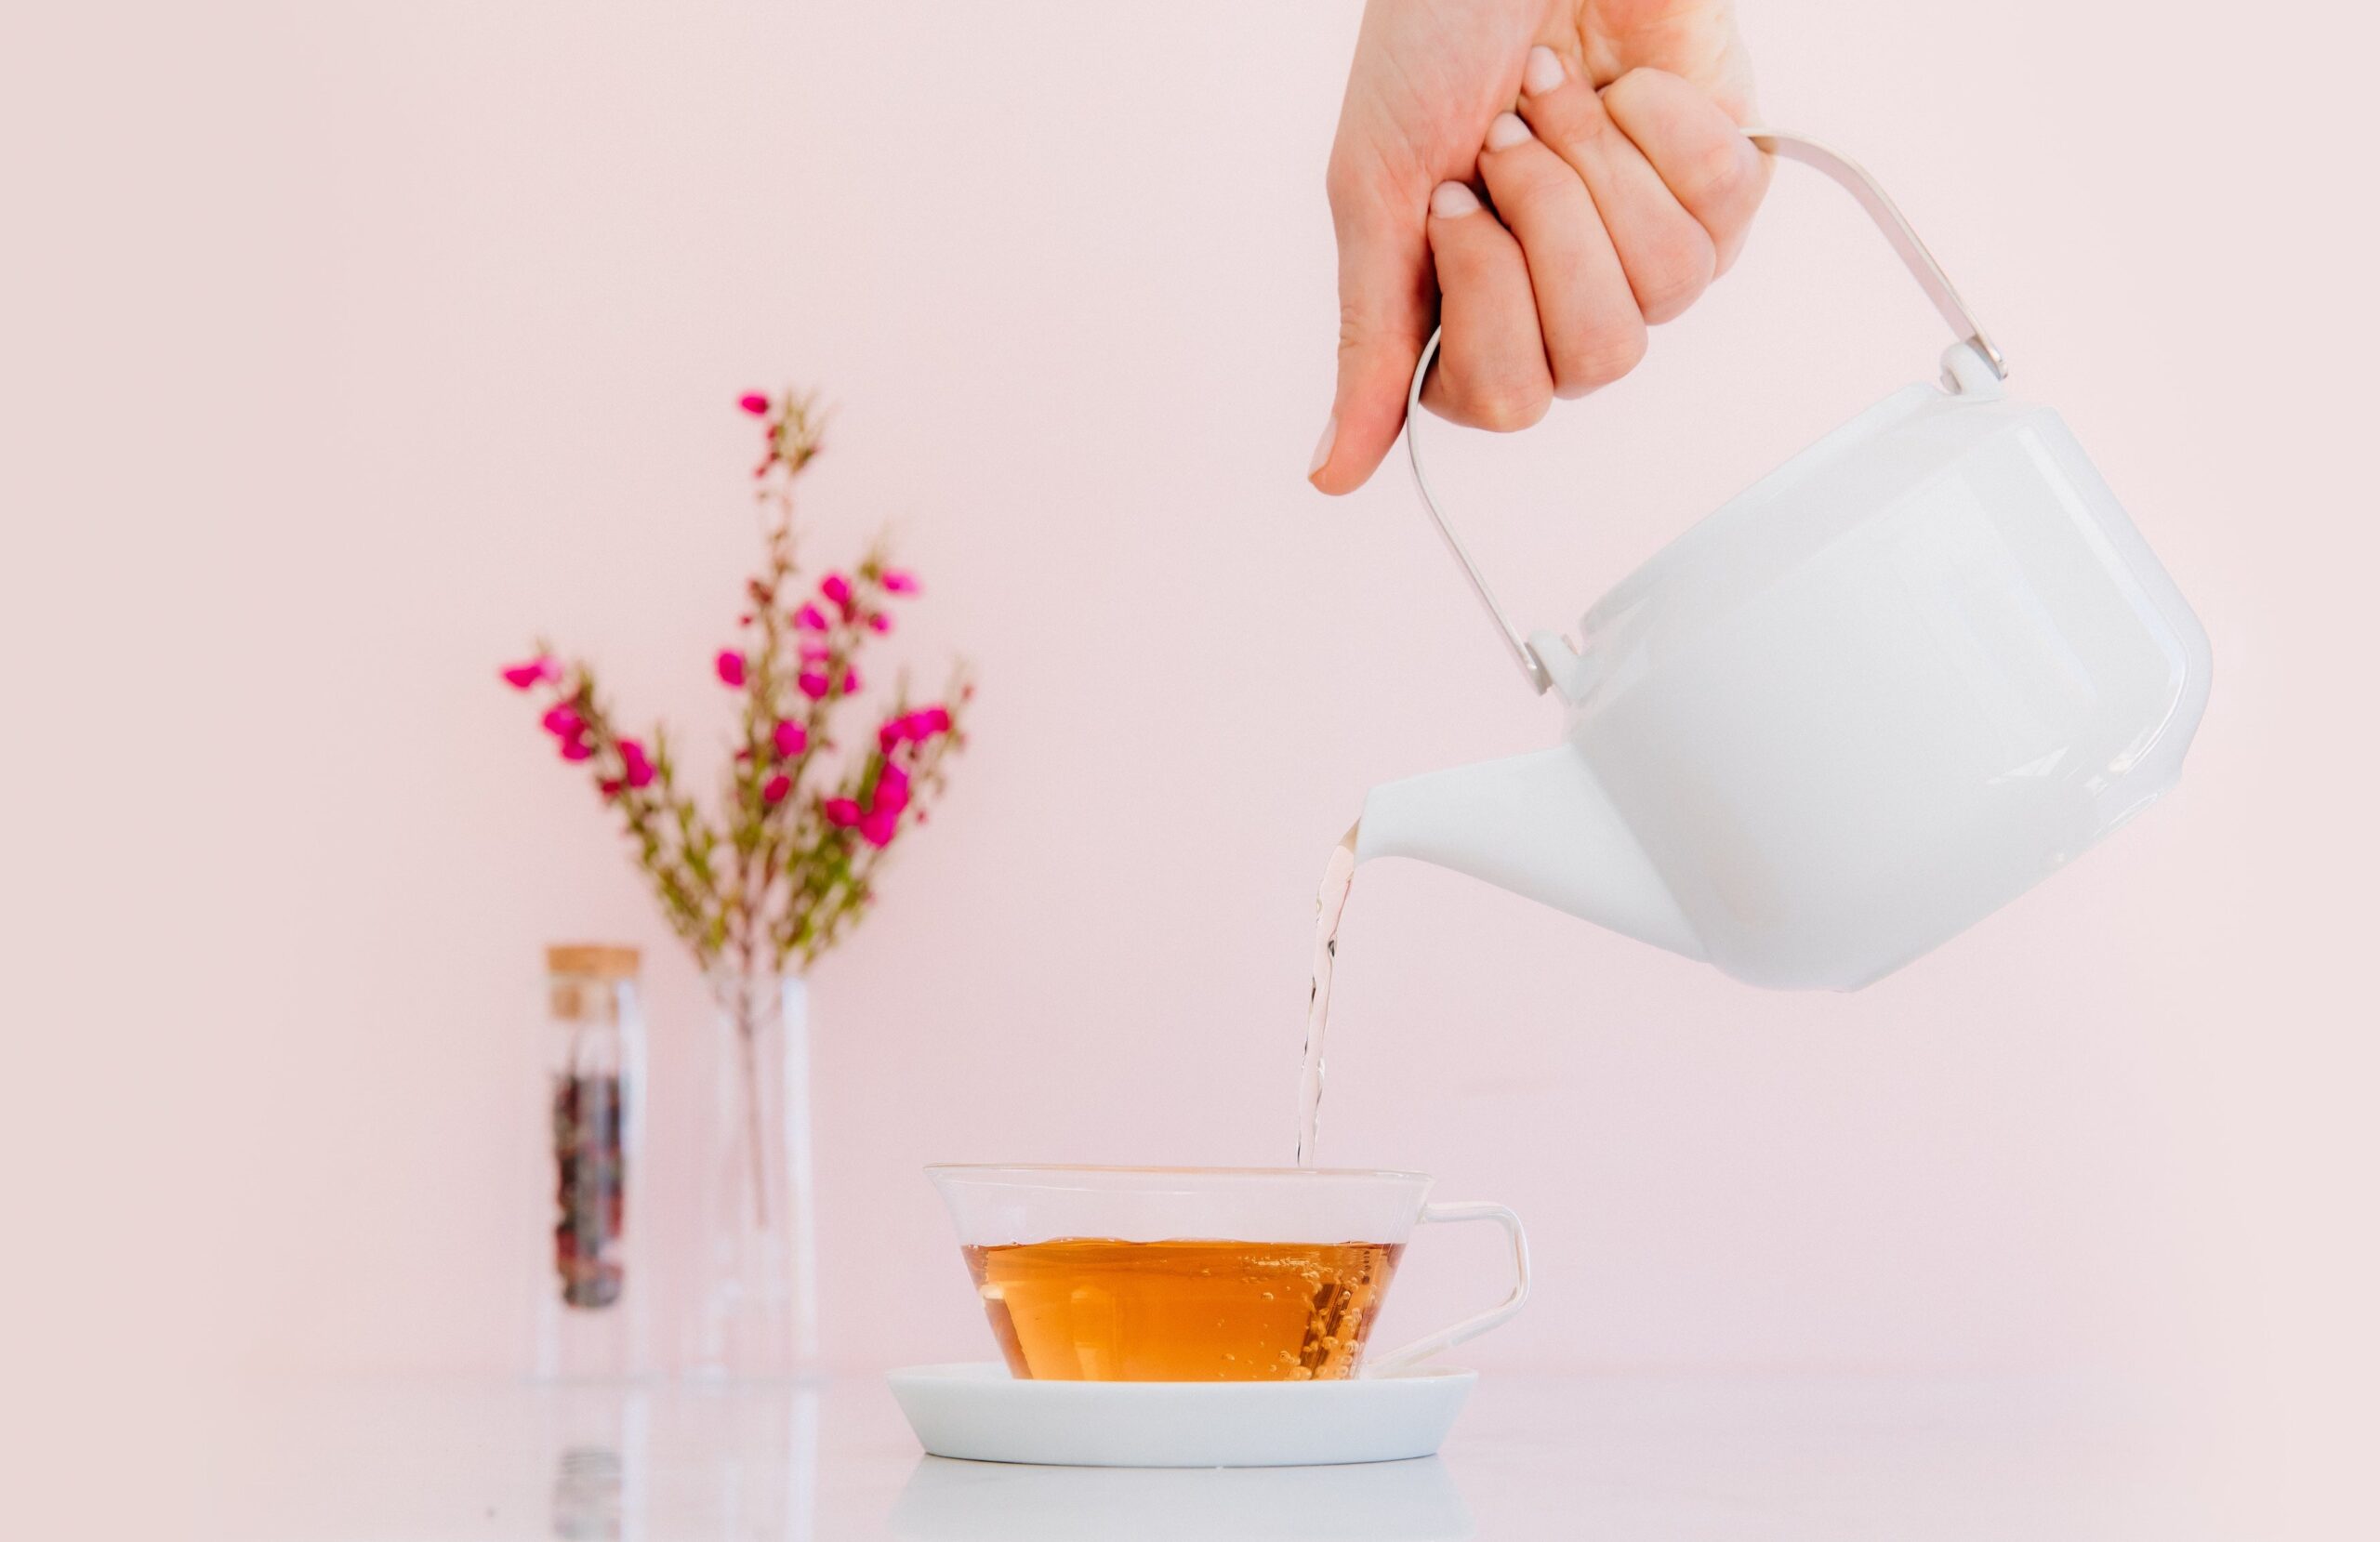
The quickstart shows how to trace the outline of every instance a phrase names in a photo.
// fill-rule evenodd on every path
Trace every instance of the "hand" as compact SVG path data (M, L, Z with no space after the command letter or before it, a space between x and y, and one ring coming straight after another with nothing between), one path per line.
M1464 425L1508 431L1537 422L1554 396L1578 397L1623 376L1645 353L1646 326L1679 315L1736 257L1767 184L1768 163L1738 130L1752 116L1752 70L1727 0L1371 0L1363 20L1327 178L1339 247L1341 318L1336 402L1309 474L1317 488L1337 494L1362 485L1395 442L1412 372L1434 323L1445 333L1423 400L1435 412Z

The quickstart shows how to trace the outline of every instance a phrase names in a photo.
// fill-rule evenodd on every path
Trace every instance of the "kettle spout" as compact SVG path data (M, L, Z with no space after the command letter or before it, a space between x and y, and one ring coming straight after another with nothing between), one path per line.
M1366 798L1356 835L1356 862L1382 856L1408 857L1463 873L1646 942L1699 960L1707 956L1705 947L1583 758L1567 744L1551 750L1435 773L1377 786Z

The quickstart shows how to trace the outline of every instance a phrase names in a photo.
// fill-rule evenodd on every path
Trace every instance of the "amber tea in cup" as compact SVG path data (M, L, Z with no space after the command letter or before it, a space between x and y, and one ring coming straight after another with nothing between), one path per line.
M1285 1244L1230 1241L1132 1242L1111 1238L965 1247L968 1265L1011 1371L1021 1378L1100 1380L1337 1379L1351 1376L1403 1246L1368 1243Z
M1393 1369L1486 1330L1516 1311L1526 1293L1526 1249L1516 1219L1500 1206L1424 1204L1431 1180L1417 1174L1342 1170L941 1166L928 1169L957 1220L970 1274L1012 1374L1019 1378L1137 1381L1328 1380ZM1501 1306L1388 1355L1367 1360L1367 1342L1412 1227L1421 1221L1494 1219L1512 1235L1518 1283Z

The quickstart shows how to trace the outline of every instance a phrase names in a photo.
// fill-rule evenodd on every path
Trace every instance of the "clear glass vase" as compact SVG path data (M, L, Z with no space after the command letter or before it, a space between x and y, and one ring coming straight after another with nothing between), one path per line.
M697 1259L695 1341L688 1357L696 1375L738 1378L774 1377L807 1373L817 1364L816 1272L807 982L799 976L721 970L709 982L714 1000L713 1085L704 1152L702 1232Z

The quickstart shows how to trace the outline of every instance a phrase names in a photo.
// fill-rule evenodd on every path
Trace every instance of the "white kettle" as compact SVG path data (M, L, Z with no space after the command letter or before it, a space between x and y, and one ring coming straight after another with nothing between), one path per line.
M2208 696L2211 653L2198 620L2057 415L2003 395L2002 360L1888 198L1851 162L1795 136L1753 130L1761 148L1821 169L1860 199L1954 329L1940 384L1907 386L1812 445L1684 534L1586 612L1576 644L1541 630L1524 637L1505 617L1430 493L1414 431L1435 337L1416 368L1407 439L1422 500L1535 690L1555 692L1567 705L1564 740L1555 749L1378 786L1362 808L1356 857L1408 856L1463 872L1764 986L1854 989L1891 972L1995 910L2115 828L2174 784Z

